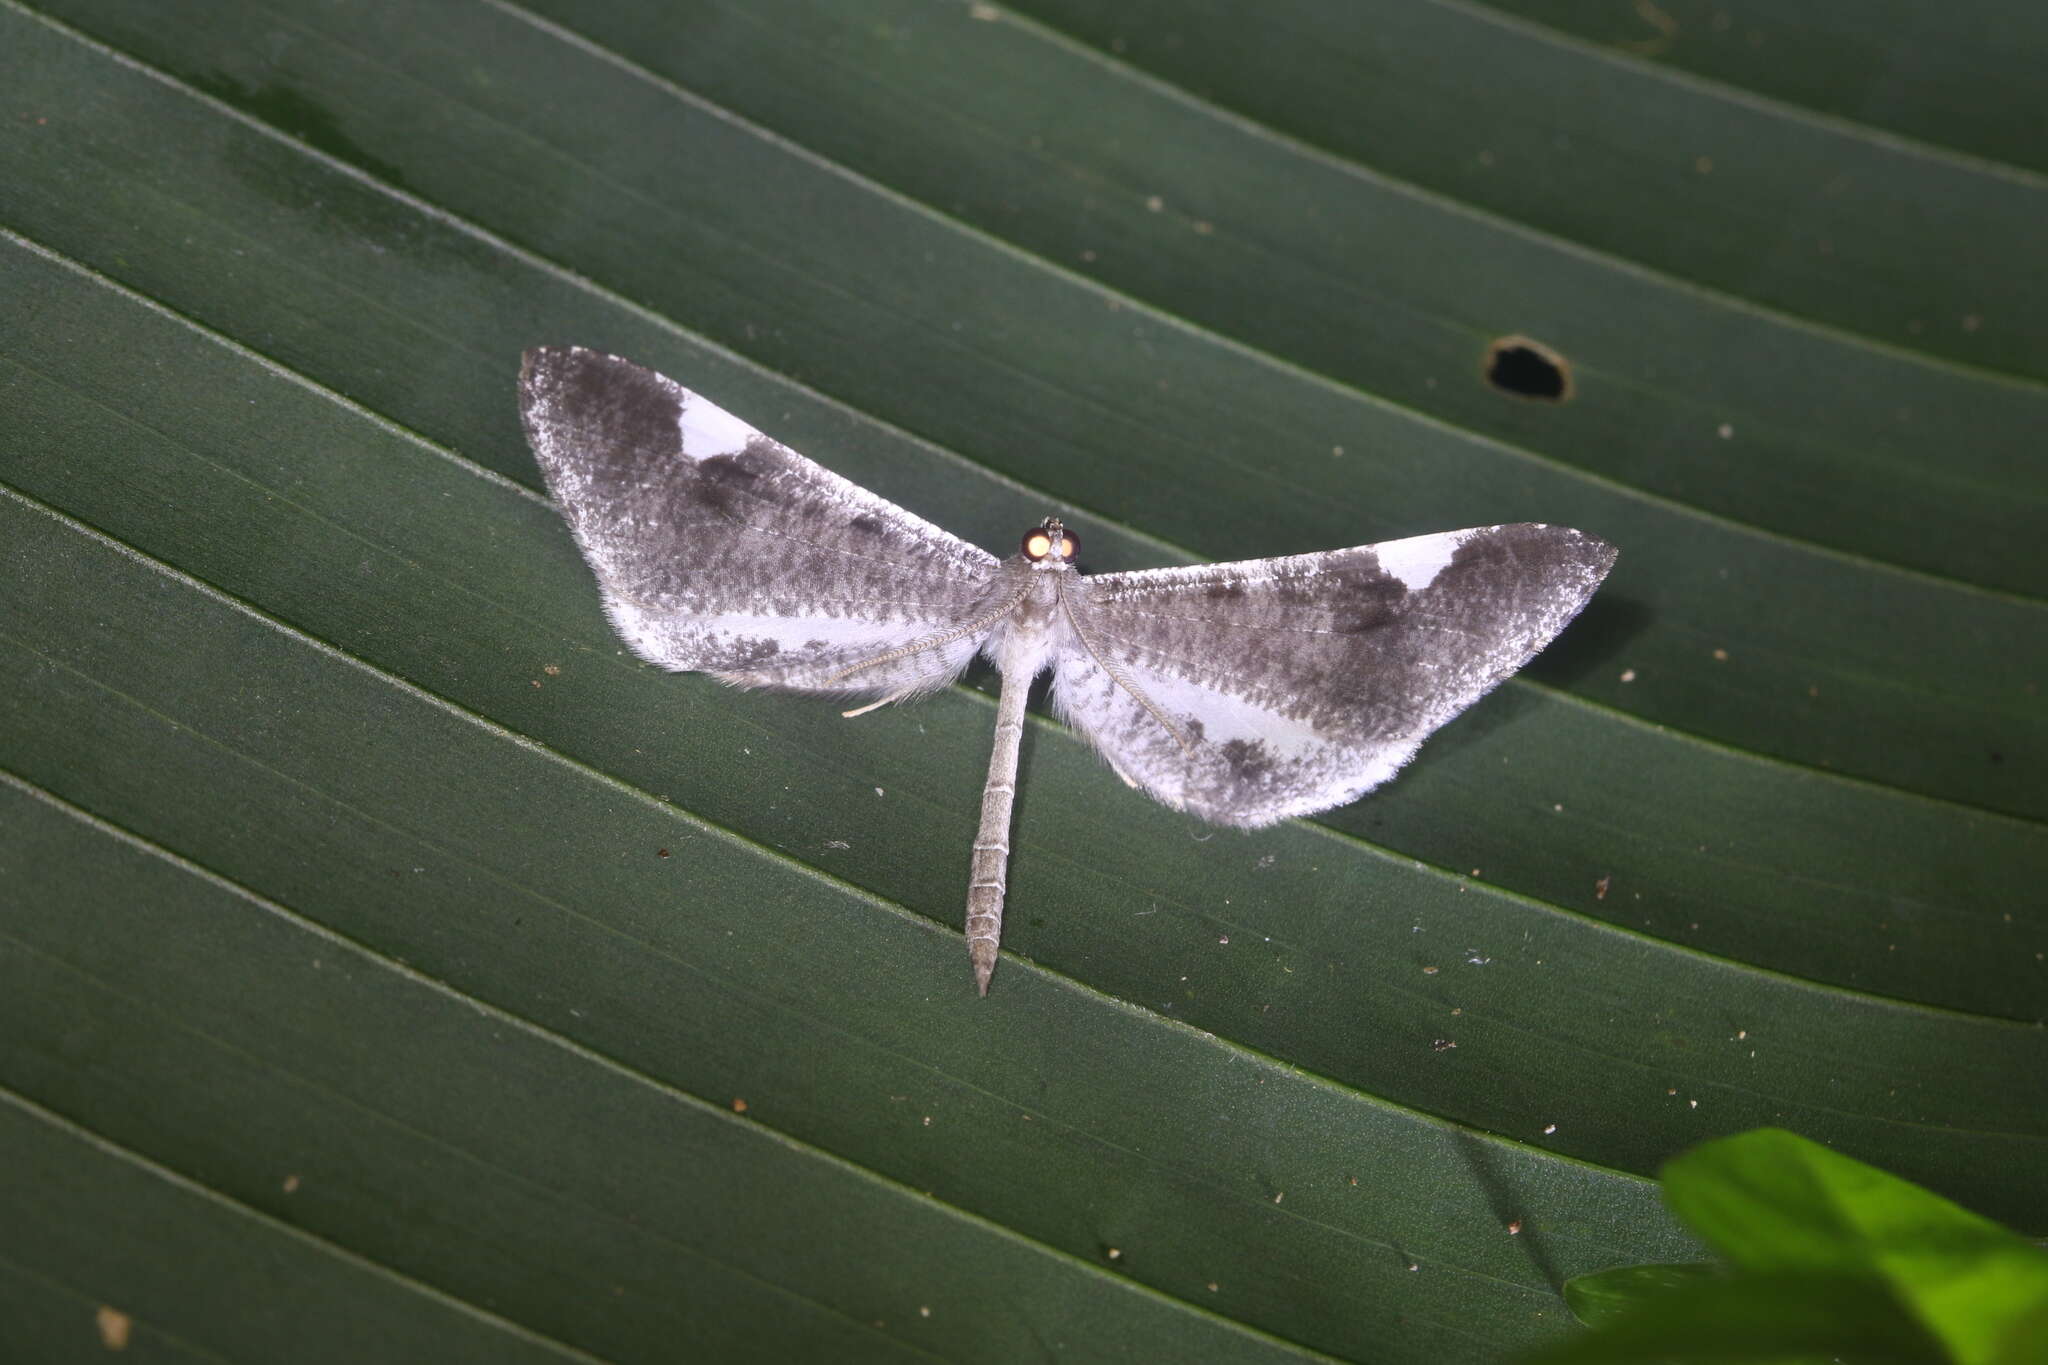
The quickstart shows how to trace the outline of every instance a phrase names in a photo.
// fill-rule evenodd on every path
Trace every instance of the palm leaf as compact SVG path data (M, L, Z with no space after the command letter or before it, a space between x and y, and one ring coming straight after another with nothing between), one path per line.
M2048 1226L2048 966L2044 485L2040 147L1941 102L2023 100L2012 13L1947 6L1944 37L1968 51L1866 117L1853 70L1805 71L1823 43L1702 48L1705 12L1661 47L1472 6L1030 3L210 6L0 0L0 669L0 1346L53 1359L110 1339L190 1358L1490 1358L1564 1330L1563 1278L1605 1265L1690 1257L1646 1176L1686 1144L1765 1123L1796 1129L2022 1228ZM957 931L992 702L974 686L849 724L826 705L654 673L623 656L516 431L516 356L541 341L599 346L678 376L838 471L989 547L1053 510L1083 527L1092 570L1301 551L1499 520L1563 521L1622 547L1609 588L1539 666L1442 734L1386 793L1316 824L1214 835L1133 795L1050 722L1028 736L1005 968L977 1002ZM1564 402L1511 398L1482 379L1487 344L1519 333L1570 367ZM1879 74L1916 30L1832 58Z

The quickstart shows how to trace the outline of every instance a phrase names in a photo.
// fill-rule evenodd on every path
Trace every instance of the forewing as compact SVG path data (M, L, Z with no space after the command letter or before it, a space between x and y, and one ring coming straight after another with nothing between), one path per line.
M989 613L997 559L794 453L666 376L583 348L540 348L525 356L519 389L524 427L551 492L598 579L611 620L635 653L672 669L706 671L738 684L877 694L936 687L959 675L987 631L963 630ZM908 652L847 674L842 671L900 649Z
M1391 777L1428 735L1522 666L1578 613L1615 561L1613 547L1569 528L1520 524L1470 529L1321 554L1082 578L1070 587L1072 618L1056 664L1055 705L1127 779L1166 803L1220 823L1255 826L1344 804Z

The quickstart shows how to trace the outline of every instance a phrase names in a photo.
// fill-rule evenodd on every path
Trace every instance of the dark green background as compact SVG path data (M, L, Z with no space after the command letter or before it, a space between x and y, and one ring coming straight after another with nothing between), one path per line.
M127 1314L137 1360L1497 1360L1563 1330L1565 1275L1694 1253L1644 1177L1687 1144L1768 1122L1797 1130L2031 1232L2048 1231L2048 523L2043 10L2016 3L1737 5L1128 2L138 4L0 3L0 1356L33 1362L99 1352L98 1308ZM624 657L516 429L517 354L539 342L590 344L667 371L854 480L998 551L1047 511L1077 524L1095 570L1285 553L1511 519L1572 523L1619 545L1620 565L1587 614L1523 676L1448 728L1386 792L1314 821L1251 834L1209 830L1142 800L1050 721L1029 729L1004 966L977 1001L957 929L992 710L986 679L849 723L829 704L661 674ZM1490 340L1536 337L1571 365L1569 402L1513 400L1479 377Z

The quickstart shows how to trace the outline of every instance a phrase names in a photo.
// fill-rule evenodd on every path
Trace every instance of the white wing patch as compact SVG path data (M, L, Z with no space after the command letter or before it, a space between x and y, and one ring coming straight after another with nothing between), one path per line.
M756 429L694 392L684 390L679 425L680 452L687 458L696 461L742 452L751 441L762 436Z
M869 645L881 638L892 646L900 643L906 627L899 622L802 613L749 613L725 612L699 619L703 630L732 636L774 641L783 652L830 650Z
M1139 666L1122 665L1126 678L1154 705L1195 736L1193 752L1186 751L1131 693L1083 653L1063 655L1056 668L1053 698L1060 717L1095 745L1124 781L1170 806L1218 823L1254 827L1344 804L1392 777L1414 752L1416 743L1345 744L1245 697Z
M1451 562L1457 550L1472 535L1471 531L1457 531L1414 537L1372 546L1382 569L1398 580L1412 593L1427 589Z

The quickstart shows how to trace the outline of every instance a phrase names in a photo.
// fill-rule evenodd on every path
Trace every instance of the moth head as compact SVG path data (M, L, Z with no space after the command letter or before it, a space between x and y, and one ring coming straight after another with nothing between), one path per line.
M1078 552L1078 540L1072 532L1066 530L1058 518L1048 517L1040 526L1029 531L1022 539L1021 548L1023 555L1034 564L1040 563L1063 564L1072 562Z

